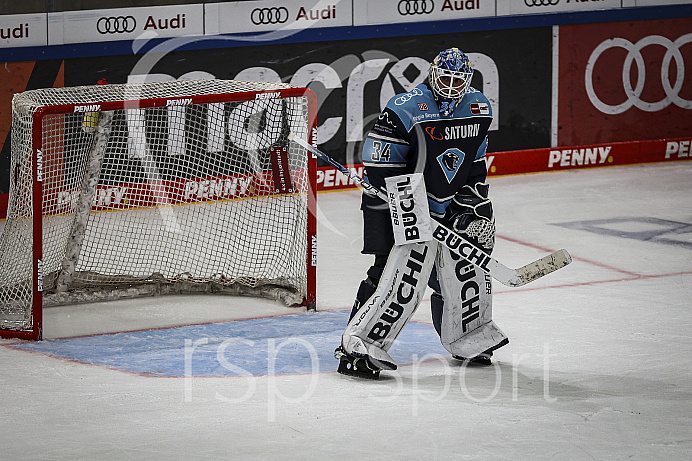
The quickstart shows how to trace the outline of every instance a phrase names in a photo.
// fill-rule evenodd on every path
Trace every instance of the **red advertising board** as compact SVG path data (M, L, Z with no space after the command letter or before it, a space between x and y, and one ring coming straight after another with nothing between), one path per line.
M497 152L487 154L486 160L489 176L542 172L621 165L688 160L692 160L692 138L665 139L585 145L578 146L534 149L510 152Z
M692 131L692 18L680 18L643 21L600 23L560 26L559 34L558 145L563 146L638 140L673 138L689 135Z
M575 146L488 153L486 159L489 176L508 175L644 163L692 160L692 137L682 138L610 143ZM258 180L265 184L270 182L269 176L259 178L244 177L224 178L208 178L196 181L168 182L162 186L164 200L176 203L189 203L198 201L241 198L249 195L245 192L250 189L250 182ZM100 187L95 202L97 209L113 209L156 205L157 199L149 193L150 186L143 187L124 184L114 187ZM356 184L344 174L330 166L317 168L317 191L330 191L357 188ZM74 199L66 189L57 196L49 199L55 201L56 209ZM5 219L8 194L0 194L0 219ZM345 165L360 177L364 175L363 164Z
M682 138L596 144L566 147L531 149L526 150L488 153L486 157L488 176L497 176L565 170L634 164L692 160L692 137ZM332 167L318 167L317 182L317 191L326 191L355 188L356 184L345 175ZM355 165L346 165L348 169L363 177L364 169L362 163Z

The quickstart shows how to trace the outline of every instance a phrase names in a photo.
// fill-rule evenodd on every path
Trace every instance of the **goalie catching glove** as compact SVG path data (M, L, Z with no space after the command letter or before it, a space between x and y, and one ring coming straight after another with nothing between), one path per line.
M487 183L476 183L473 187L469 185L464 186L460 192L456 194L446 211L444 222L476 246L490 254L494 246L495 234L495 223L491 201L488 197L489 187Z

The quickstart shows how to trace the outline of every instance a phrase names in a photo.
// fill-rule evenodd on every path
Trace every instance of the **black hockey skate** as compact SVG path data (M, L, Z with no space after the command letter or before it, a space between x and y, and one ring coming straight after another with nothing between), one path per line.
M492 363L492 358L493 352L484 352L472 358L467 358L455 355L452 356L454 359L462 361L468 366L490 366Z
M336 371L340 374L362 378L375 380L379 379L380 370L372 365L367 359L354 357L350 355L344 350L342 346L336 348L334 354L335 358L339 360L339 365Z

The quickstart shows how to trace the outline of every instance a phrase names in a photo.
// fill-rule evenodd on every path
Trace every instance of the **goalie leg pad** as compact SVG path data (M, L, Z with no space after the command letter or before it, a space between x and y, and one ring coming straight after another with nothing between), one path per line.
M358 310L374 293L376 289L387 261L387 255L376 255L374 264L367 270L367 278L361 282L352 309L349 319L349 321L354 317Z
M371 343L367 343L355 336L343 334L342 337L342 347L350 355L356 358L366 360L371 368L375 369L396 370L397 366L393 359L389 355L386 351Z
M495 350L509 343L507 336L501 331L493 321L490 321L460 338L460 339L444 347L454 356L468 359L472 359L482 354L489 355ZM488 347L489 343L493 345Z
M438 242L426 242L393 247L375 293L367 300L350 321L342 335L342 346L349 355L362 358L369 357L374 364L383 369L394 369L395 364L387 352L399 334L416 310L425 292L439 246Z
M444 304L441 325L441 343L452 355L468 358L472 358L500 347L508 343L507 337L492 321L492 278L470 263L452 254L443 248L439 253L436 264Z

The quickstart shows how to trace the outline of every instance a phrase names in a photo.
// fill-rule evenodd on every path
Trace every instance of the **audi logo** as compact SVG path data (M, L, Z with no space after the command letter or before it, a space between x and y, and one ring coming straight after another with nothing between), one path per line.
M646 112L656 112L672 104L684 109L692 109L692 101L684 99L678 95L685 80L685 65L683 56L680 50L682 46L692 42L692 33L681 36L675 42L663 36L655 35L644 37L635 44L623 38L614 38L603 41L594 50L590 56L586 66L585 77L586 90L592 104L603 113L615 115L624 112L634 106ZM622 103L613 105L603 102L596 94L593 81L593 71L597 61L603 52L614 47L624 48L628 53L624 60L621 74L623 86L627 99ZM659 74L661 79L662 86L666 96L659 101L651 102L643 101L640 97L642 93L646 78L646 65L640 50L651 45L657 45L665 47L666 51L662 61ZM671 59L675 61L676 72L673 86L669 75ZM636 85L632 86L630 70L634 62L637 67Z
M134 17L130 16L118 16L116 17L101 17L97 22L97 31L101 34L129 33L134 31L136 27L136 21Z
M287 22L289 15L288 9L285 7L270 7L268 8L255 8L251 13L251 20L255 25L268 24L278 24Z
M560 0L524 0L525 5L529 7L538 6L551 6L559 4Z
M396 106L402 105L411 99L415 96L422 96L423 92L418 88L416 88L410 92L403 95L397 98L394 102Z
M404 15L431 14L434 10L434 2L431 0L401 0L398 4L398 11L400 15Z

